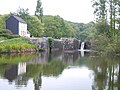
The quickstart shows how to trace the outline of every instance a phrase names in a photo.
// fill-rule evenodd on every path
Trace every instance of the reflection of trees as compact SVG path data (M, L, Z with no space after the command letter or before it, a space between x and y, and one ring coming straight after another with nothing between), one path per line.
M94 81L92 87L93 90L115 90L113 89L118 88L118 90L120 90L119 87L120 89L119 85L120 87L120 66L119 62L120 64L119 58L113 57L94 57L90 58L88 59L90 60L86 60L85 63L90 69L94 71Z
M3 64L16 64L20 62L26 61L36 57L38 55L29 53L28 54L24 54L10 55L0 55L0 63Z
M19 88L23 86L27 86L28 80L31 78L33 78L34 88L36 90L40 90L42 81L41 76L42 75L51 76L51 75L56 77L57 76L62 73L62 72L65 67L61 60L62 58L62 52L51 52L53 53L48 56L48 53L46 53L48 52L42 53L36 58L37 55L36 54L20 55L1 55L0 58L0 64L1 62L0 69L0 76L3 76L9 80L10 78L11 82L11 85L14 80L15 82L15 84L17 88ZM18 67L17 69L18 65L17 64L22 61L26 61L27 60L32 60L27 62L26 73L21 75L18 75ZM40 64L42 62L45 64ZM49 57L49 61L48 59ZM54 57L54 61L53 59ZM34 61L34 65L33 63Z
M15 82L16 87L21 88L19 87L26 86L27 86L28 80L31 78L33 78L33 81L35 90L40 90L41 84L42 83L41 74L43 75L50 76L51 76L51 75L56 77L57 76L62 73L62 72L65 67L65 65L61 62L63 61L57 60L52 60L52 57L51 59L48 63L44 64L27 64L26 69L26 73L19 75L18 75L17 71L18 73L18 65L16 64L4 64L4 63L0 65L0 76L4 76L5 75L9 76L8 78L11 78L12 76L11 84L14 80ZM21 58L19 59L18 57L19 61ZM4 77L7 78L6 76ZM14 74L13 72L14 70ZM23 58L22 59L23 61Z
M40 90L42 82L41 75L37 77L36 76L33 80L34 84L34 90Z
M120 90L120 61L119 63L119 67L118 78L118 83L117 81L118 85L118 90Z
M39 64L31 64L27 66L27 70L26 75L27 78L33 78L34 85L34 89L36 90L40 90L41 85L42 81L41 78L41 74L43 70L42 71L43 65Z
M7 69L8 65L6 64L0 64L0 76L3 77L6 69Z
M64 52L63 57L63 62L66 64L73 65L74 64L77 59L78 61L79 56L79 52Z
M51 76L58 76L60 73L61 75L61 73L65 67L61 61L55 60L50 61L48 64L31 64L27 65L27 69L26 76L28 78L33 78L34 86L35 90L40 90L41 84L42 83L41 74L44 75L49 76L53 75Z
M15 79L15 83L16 87L27 86L27 85L29 78L28 78L24 75L20 75L19 77Z
M52 76L50 75L54 76L58 76L60 73L61 75L61 73L64 69L65 67L61 61L54 60L52 61L46 65L43 66L43 75Z

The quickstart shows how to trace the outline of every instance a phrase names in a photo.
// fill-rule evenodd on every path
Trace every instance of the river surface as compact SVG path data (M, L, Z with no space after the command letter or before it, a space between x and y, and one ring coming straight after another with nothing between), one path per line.
M0 55L0 90L120 90L120 57L104 56L95 56L94 54L87 52L64 52L56 51L51 54L47 52L40 53L34 54L13 55Z

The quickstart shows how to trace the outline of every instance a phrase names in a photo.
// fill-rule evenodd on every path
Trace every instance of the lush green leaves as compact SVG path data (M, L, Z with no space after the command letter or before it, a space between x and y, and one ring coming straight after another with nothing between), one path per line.
M44 16L43 19L45 29L44 34L44 36L56 38L66 37L70 37L74 36L74 32L73 29L68 22L67 22L60 17L58 16Z
M41 0L38 0L37 3L35 14L35 16L37 16L40 21L41 19L41 24L43 21L42 22L43 13L43 9Z
M29 16L28 20L27 18L28 28L29 32L30 30L31 36L37 37L39 37L43 36L44 30L44 24L42 23L41 22L36 16Z
M95 34L95 29L96 31L95 27L95 23L93 22L91 22L87 24L81 23L77 23L69 22L74 29L75 37L76 38L82 41L89 40L93 38Z
M4 28L5 30L5 23L6 19L10 16L8 15L4 14L6 15L1 15L0 18L0 30L1 32Z

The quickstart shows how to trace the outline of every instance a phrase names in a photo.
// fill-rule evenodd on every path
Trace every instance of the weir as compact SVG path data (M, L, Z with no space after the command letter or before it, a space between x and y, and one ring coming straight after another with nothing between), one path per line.
M82 42L81 44L81 48L79 49L83 50L85 46L85 42Z
M90 43L86 42L79 42L81 41L75 38L63 38L61 39L54 39L54 42L52 50L56 50L71 51L77 51L87 49L89 49L90 45ZM38 38L34 38L36 37L32 38L29 38L29 41L37 45L38 47L47 51L49 51L49 46L48 37Z

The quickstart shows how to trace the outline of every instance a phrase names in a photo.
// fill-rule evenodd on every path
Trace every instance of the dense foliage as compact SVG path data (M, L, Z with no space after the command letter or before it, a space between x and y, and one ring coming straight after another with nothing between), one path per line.
M120 53L120 49L118 45L119 45L120 41L120 17L119 19L120 15L120 1L118 0L93 0L93 6L95 9L94 13L96 16L96 23L95 28L96 26L96 33L95 37L93 41L94 44L93 49L94 49L103 53L104 52L106 54L113 54L114 52L114 54L118 53L116 54Z
M37 0L37 4L35 13L35 17L36 15L40 21L41 19L41 24L43 21L42 22L43 13L43 9L41 0Z
M101 19L102 23L103 25L104 23L104 28L101 33L103 33L107 35L107 37L116 38L118 38L115 36L118 36L118 31L120 28L120 21L119 23L120 19L119 16L120 18L120 1L118 0L93 0L93 6L95 9L94 13L96 16L96 20L98 23ZM109 29L108 27L109 24Z
M6 28L4 27L6 26L5 23L6 19L10 16L6 14L4 15L0 15L0 31L1 31Z
M75 37L76 38L82 41L87 41L85 40L89 41L93 38L96 31L95 24L94 22L90 22L86 24L82 23L79 23L69 22L74 29Z
M44 16L43 19L45 29L44 34L44 36L56 38L67 37L73 37L74 35L74 29L70 26L71 25L59 16Z

